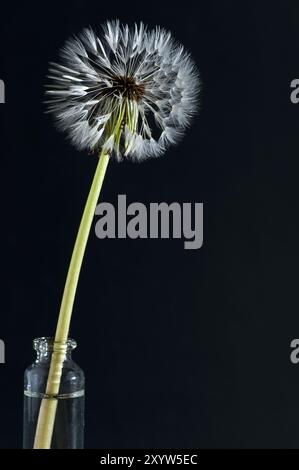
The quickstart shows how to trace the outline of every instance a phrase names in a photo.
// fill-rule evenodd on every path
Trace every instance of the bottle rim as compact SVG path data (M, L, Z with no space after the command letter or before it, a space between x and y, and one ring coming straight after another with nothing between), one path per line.
M33 348L37 351L43 351L41 352L49 351L53 351L55 348L55 351L63 350L66 351L70 351L76 348L77 347L77 343L74 339L70 338L68 338L66 342L59 342L55 341L53 337L38 337L33 340Z

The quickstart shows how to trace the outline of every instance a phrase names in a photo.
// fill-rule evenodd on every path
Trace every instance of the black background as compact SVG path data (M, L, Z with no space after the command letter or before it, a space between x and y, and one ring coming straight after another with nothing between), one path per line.
M33 361L32 338L53 334L71 250L96 163L95 157L75 151L55 129L42 104L48 61L57 59L57 53L66 38L89 24L96 28L107 19L119 18L123 22L145 21L150 27L159 24L171 30L193 55L200 69L203 85L200 113L180 144L161 158L140 164L110 164L100 200L116 203L118 194L126 194L129 202L204 202L204 246L198 250L183 250L183 240L98 240L92 228L75 304L71 333L79 345L74 357L84 370L87 377L86 448L120 447L299 448L299 367L290 363L290 340L299 337L298 287L298 173L299 107L290 102L290 81L299 77L299 8L295 2L213 1L160 2L74 1L7 3L1 5L1 57L0 76L6 83L6 104L0 105L1 127L1 310L0 335L6 345L6 365L0 365L0 447L20 448L22 430L22 378L24 369Z

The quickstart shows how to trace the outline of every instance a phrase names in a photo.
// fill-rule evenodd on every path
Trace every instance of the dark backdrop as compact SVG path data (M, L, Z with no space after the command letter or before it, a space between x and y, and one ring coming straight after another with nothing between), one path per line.
M214 1L150 2L89 1L7 2L1 5L1 61L0 76L6 83L6 104L0 105L1 125L1 311L0 336L6 343L6 365L0 365L0 448L21 446L23 370L35 358L30 344L34 337L53 334L69 259L78 225L96 163L95 158L73 149L55 129L49 117L44 115L43 88L49 60L55 60L65 38L89 24L96 27L108 18L130 23L141 20L152 26L159 24L169 29L190 50L200 69L203 82L201 111L183 141L160 159L138 164L110 164L101 199L115 203L119 194L126 194L129 202L204 202L204 246L198 250L184 250L181 240L98 240L92 229L75 304L71 334L79 343L75 357L87 376L86 447L179 447L228 448L267 447L299 448L299 366L292 365L289 359L291 339L299 337L298 286L298 168L299 107L290 102L290 81L299 77L299 9L295 2Z

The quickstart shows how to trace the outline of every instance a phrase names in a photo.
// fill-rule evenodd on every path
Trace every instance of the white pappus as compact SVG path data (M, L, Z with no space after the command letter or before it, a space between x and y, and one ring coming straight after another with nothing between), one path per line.
M68 39L60 53L61 59L60 63L51 63L48 76L51 81L46 90L48 111L54 114L58 127L67 133L71 141L79 150L86 149L93 152L106 152L120 160L126 157L137 161L162 154L169 145L177 142L196 111L200 81L197 69L193 61L183 47L174 40L169 32L159 27L149 31L142 23L131 28L127 25L122 25L117 21L107 21L99 38L92 29L85 29L79 36Z

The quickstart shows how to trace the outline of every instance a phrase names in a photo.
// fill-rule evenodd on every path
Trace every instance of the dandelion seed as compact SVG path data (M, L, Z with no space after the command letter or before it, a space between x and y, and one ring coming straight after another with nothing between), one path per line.
M129 156L133 161L161 155L170 144L175 144L184 132L196 110L199 87L199 77L196 67L189 55L180 44L176 43L169 32L159 27L150 31L141 23L133 28L121 24L116 20L103 25L103 33L100 38L90 29L85 29L80 36L69 39L61 51L61 63L51 63L49 74L51 82L46 92L48 96L48 110L53 113L60 129L66 131L73 144L80 150L87 149L98 153L104 150L119 160Z

